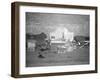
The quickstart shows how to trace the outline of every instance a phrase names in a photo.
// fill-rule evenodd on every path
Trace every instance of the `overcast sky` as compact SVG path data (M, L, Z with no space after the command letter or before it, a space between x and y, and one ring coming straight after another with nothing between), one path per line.
M83 15L67 14L62 14L46 13L33 13L27 12L26 15L26 31L27 33L38 34L42 32L44 32L48 34L49 32L53 32L57 27L64 27L68 29L69 31L74 32L74 35L76 35L89 36L89 15Z

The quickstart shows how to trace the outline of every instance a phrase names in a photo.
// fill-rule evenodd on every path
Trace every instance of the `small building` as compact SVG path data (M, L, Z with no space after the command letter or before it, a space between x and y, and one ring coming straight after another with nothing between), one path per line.
M50 33L50 37L51 43L62 43L70 41L73 41L74 37L74 33L69 31L68 30L68 29L64 27L59 27L61 28L58 28L53 32Z

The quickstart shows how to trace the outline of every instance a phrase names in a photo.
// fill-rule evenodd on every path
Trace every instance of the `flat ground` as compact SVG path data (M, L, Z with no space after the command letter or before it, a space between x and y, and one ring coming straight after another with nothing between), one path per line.
M38 51L33 52L35 51L31 49L29 49L27 50L26 55L26 67L33 67L48 66L56 66L71 65L78 65L82 64L80 65L85 64L89 64L89 46L85 46L85 47L75 49L75 50L69 52L63 53L59 53L58 55L58 53L51 50L48 50L41 53L45 58L40 58L39 59L38 54L39 56Z

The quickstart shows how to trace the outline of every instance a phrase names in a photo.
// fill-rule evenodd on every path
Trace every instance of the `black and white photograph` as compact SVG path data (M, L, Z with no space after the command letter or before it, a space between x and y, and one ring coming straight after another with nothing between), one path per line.
M78 74L93 73L97 73L97 7L93 6L70 5L47 4L41 3L35 3L19 2L15 2L13 3L12 4L12 57L11 55L12 61L12 76L17 78L22 77L33 77L48 76L63 75Z
M26 19L26 67L32 67L49 66L54 66L71 65L80 65L89 64L89 58L90 50L89 52L90 44L90 30L89 32L90 26L90 16L88 15L69 14L65 14L49 13L41 13L27 12L25 13Z

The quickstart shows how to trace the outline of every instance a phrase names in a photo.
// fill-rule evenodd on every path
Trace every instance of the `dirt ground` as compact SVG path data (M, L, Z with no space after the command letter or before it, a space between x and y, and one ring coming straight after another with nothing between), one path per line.
M89 64L89 46L83 46L85 47L75 49L75 50L68 52L62 53L58 53L54 51L50 50L44 51L40 53L45 57L43 58L38 57L39 55L39 53L38 55L39 51L35 51L31 49L28 49L26 53L26 67L34 67L49 66L56 66L71 65L78 65L82 64L80 65Z

